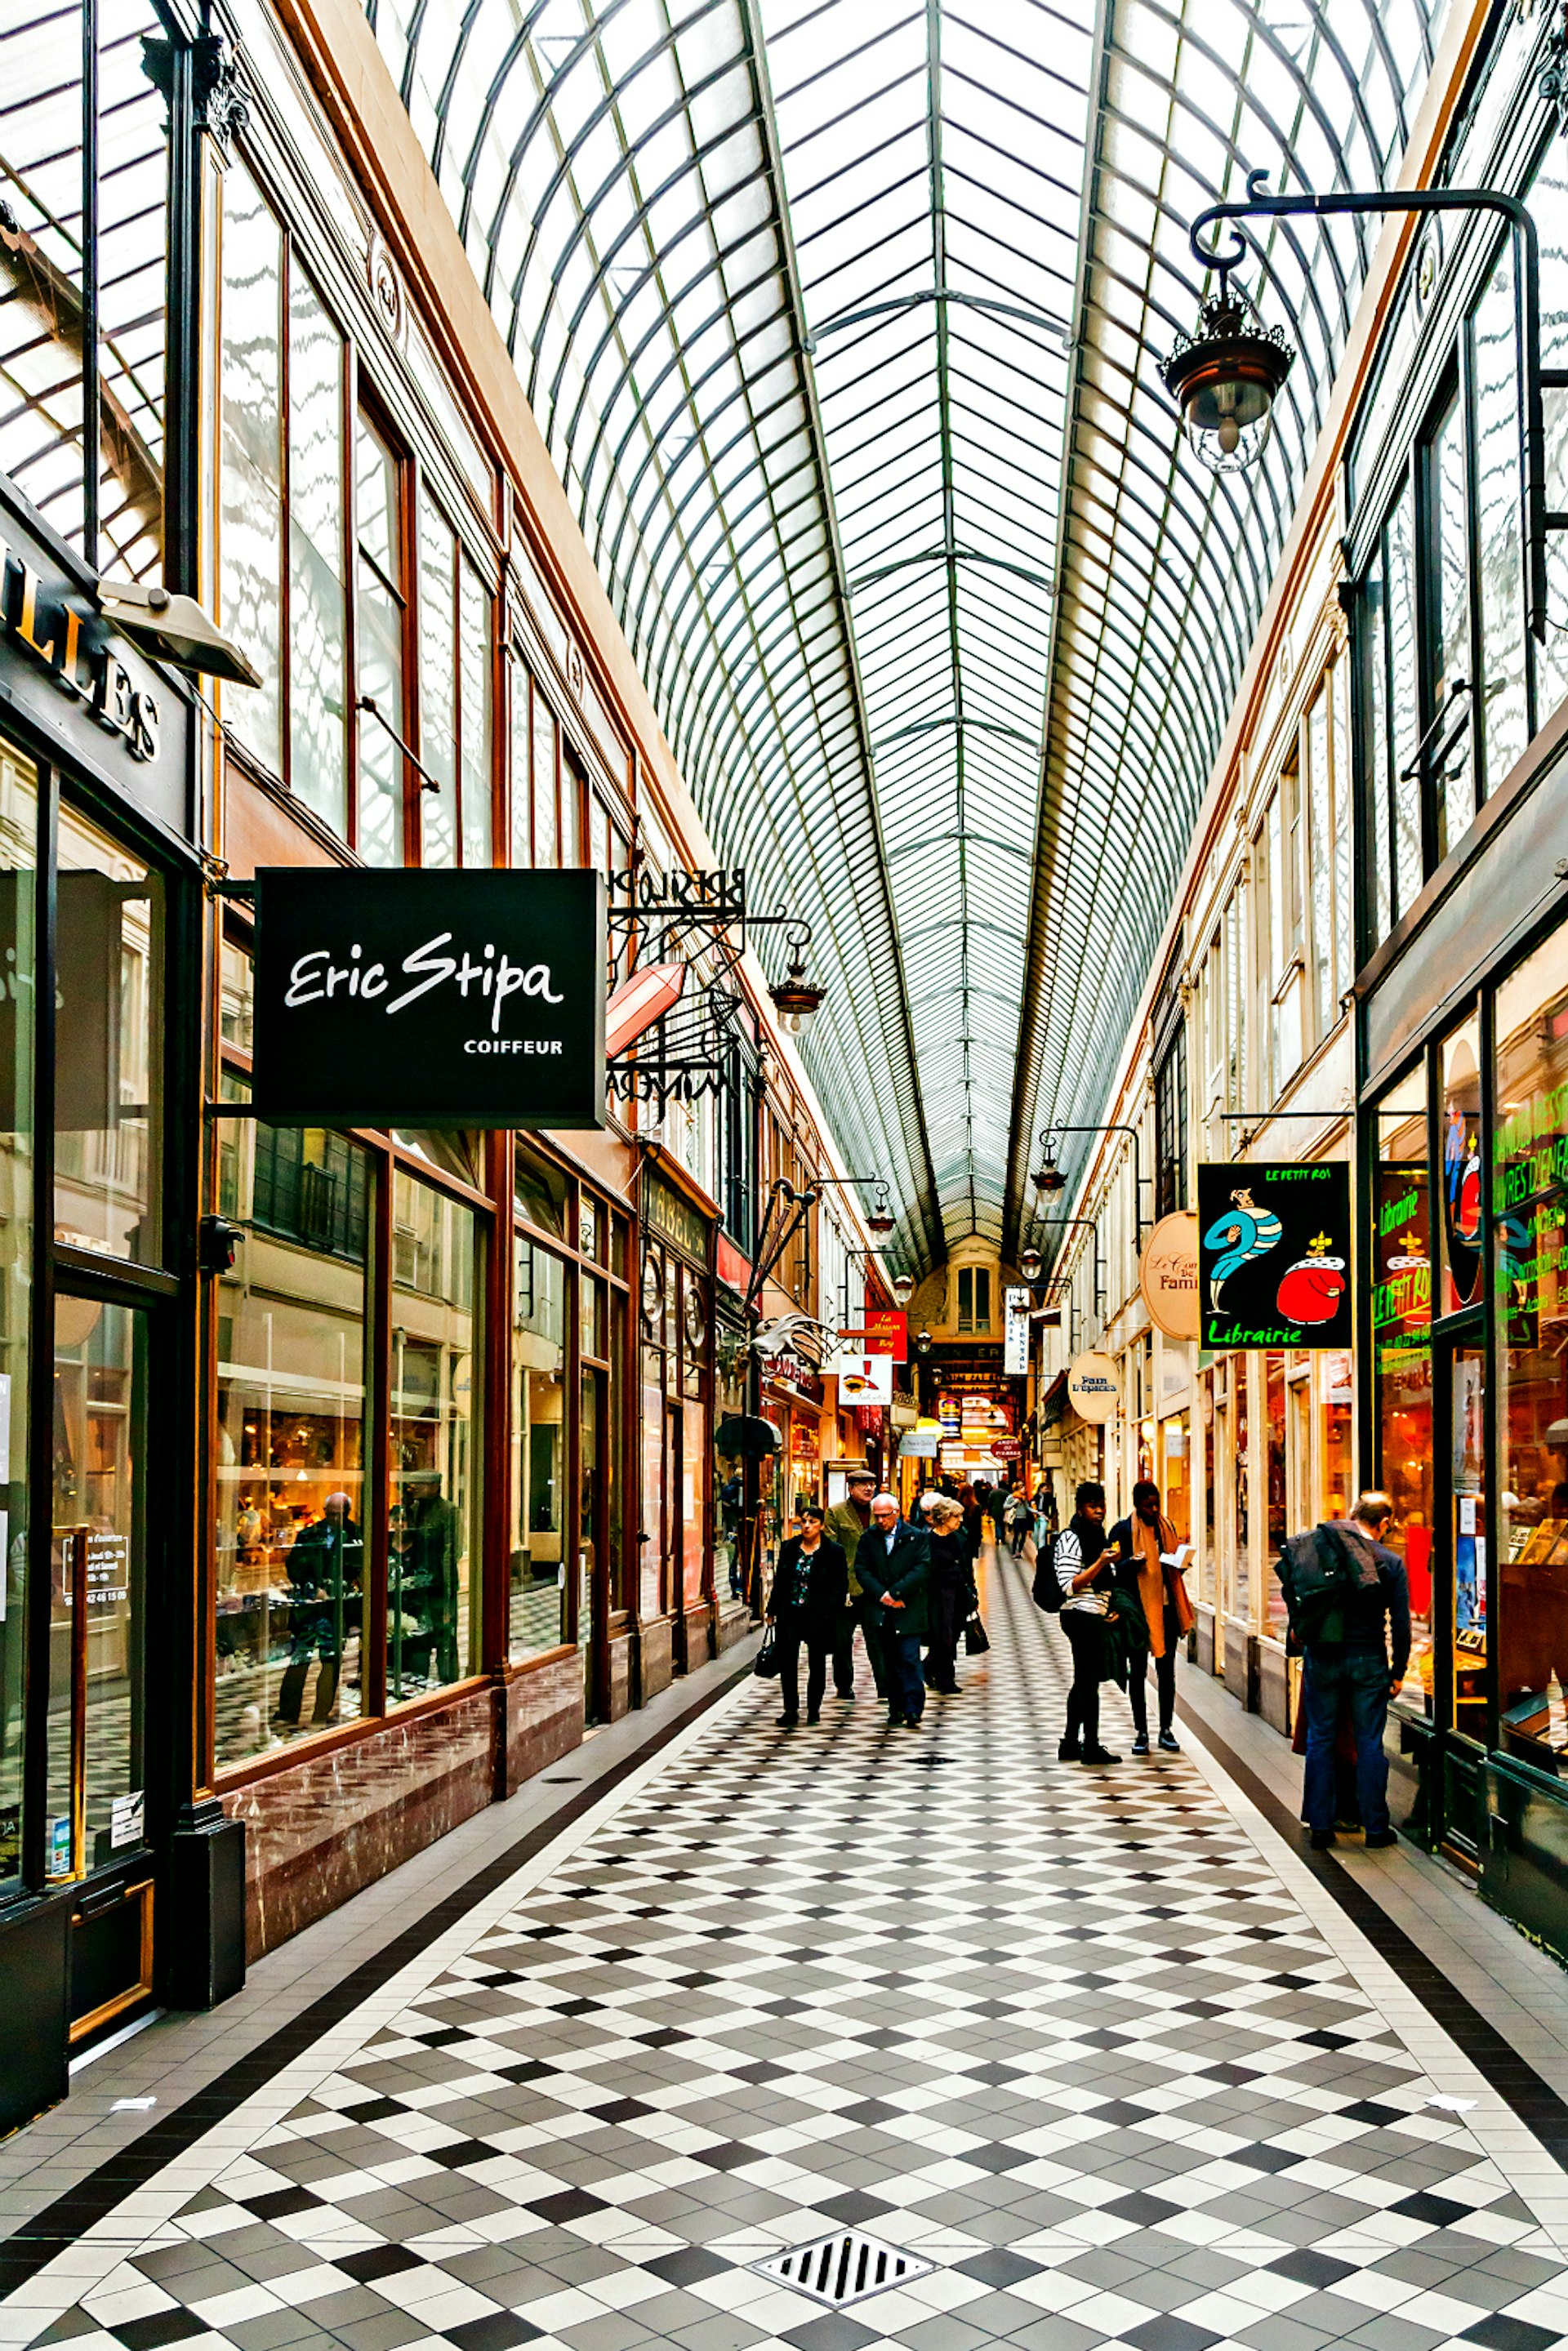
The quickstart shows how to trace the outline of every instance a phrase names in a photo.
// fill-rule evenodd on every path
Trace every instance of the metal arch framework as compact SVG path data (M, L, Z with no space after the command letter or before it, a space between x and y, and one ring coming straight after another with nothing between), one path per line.
M1056 565L1061 586L1052 652L1044 778L1009 1164L1009 1231L1024 1209L1029 1147L1036 1127L1096 1121L1175 892L1190 832L1345 345L1368 252L1364 224L1351 224L1316 247L1282 222L1256 242L1254 272L1302 350L1261 466L1218 481L1192 462L1148 359L1170 329L1190 319L1201 289L1186 240L1194 215L1244 191L1249 167L1266 162L1272 185L1341 190L1390 183L1431 62L1435 5L1396 8L1371 0L1309 0L1290 17L1254 0L1103 0L1093 151L1087 174L1070 434L1070 485Z
M806 1041L806 1060L852 1163L889 1171L910 1262L930 1264L958 1237L1012 1235L1034 1127L1093 1123L1162 925L1197 804L1317 429L1364 265L1364 229L1274 228L1261 260L1302 347L1261 475L1219 485L1184 461L1152 363L1196 304L1185 225L1241 187L1244 154L1282 187L1386 184L1430 62L1429 1L1121 0L385 0L364 2L721 857L809 919L826 1001Z

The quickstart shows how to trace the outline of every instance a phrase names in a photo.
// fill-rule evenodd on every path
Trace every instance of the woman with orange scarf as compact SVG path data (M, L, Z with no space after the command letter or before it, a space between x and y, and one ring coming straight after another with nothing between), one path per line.
M1165 1556L1174 1553L1179 1541L1173 1525L1162 1515L1160 1489L1151 1481L1140 1480L1133 1486L1133 1512L1111 1530L1108 1541L1126 1562L1135 1563L1137 1586L1150 1640L1149 1652L1129 1656L1128 1693L1134 1722L1134 1756L1150 1753L1146 1702L1147 1656L1155 1658L1159 1713L1158 1746L1166 1752L1180 1751L1174 1732L1176 1646L1194 1624L1194 1611L1180 1571L1165 1565Z

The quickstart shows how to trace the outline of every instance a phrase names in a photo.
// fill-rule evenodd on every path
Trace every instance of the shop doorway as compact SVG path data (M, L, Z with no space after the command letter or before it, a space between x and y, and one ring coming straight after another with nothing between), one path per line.
M148 1849L148 1443L155 1315L85 1284L56 1290L53 1329L52 1549L44 1867L48 1884L79 1886L70 1933L68 2016L73 2046L151 2001L153 1986L153 1885Z
M1483 1335L1479 1323L1439 1339L1434 1348L1435 1426L1438 1433L1434 1463L1434 1702L1437 1719L1450 1725L1458 1743L1449 1763L1444 1813L1446 1841L1467 1863L1479 1857L1484 1826L1478 1766L1489 1740L1491 1564L1487 1541L1486 1468L1487 1376Z

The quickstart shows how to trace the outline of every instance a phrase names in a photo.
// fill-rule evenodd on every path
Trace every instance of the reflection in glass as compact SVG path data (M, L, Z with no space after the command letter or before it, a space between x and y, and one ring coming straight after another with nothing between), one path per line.
M1479 581L1483 667L1475 707L1485 761L1484 790L1495 791L1523 748L1528 737L1522 559L1521 542L1520 451L1514 265L1511 241L1505 238L1473 319Z
M1479 1022L1473 1015L1442 1042L1441 1053L1442 1085L1441 1124L1442 1145L1440 1233L1443 1268L1441 1311L1446 1315L1475 1304L1480 1297L1482 1279L1482 1224L1485 1212L1485 1187L1482 1160Z
M219 619L261 674L261 686L224 693L224 717L240 739L276 777L283 775L280 666L283 479L281 307L283 262L281 231L242 162L235 157L223 174L223 281L221 378L221 549Z
M452 867L457 863L457 775L455 576L455 539L453 531L426 495L420 498L420 589L419 624L421 756L432 783L422 778L423 863L427 867Z
M1485 1682L1490 1615L1484 1479L1485 1358L1479 1345L1454 1347L1450 1365L1450 1490L1454 1646L1452 1656L1454 1725L1470 1737L1485 1740L1487 1702Z
M1395 912L1403 915L1419 893L1423 878L1421 795L1416 749L1421 732L1416 695L1416 579L1413 491L1408 482L1392 514L1387 530L1388 638L1392 733Z
M403 811L403 761L392 736L406 738L403 690L403 608L398 463L382 439L361 414L358 425L356 449L358 695L373 701L376 712L361 711L359 727L359 798L357 847L366 864L396 867L402 862Z
M1568 1756L1568 940L1561 933L1546 943L1500 990L1496 1008L1495 1246L1500 1327L1499 1332L1500 1700L1506 1742L1542 1768L1561 1771Z
M475 1213L401 1169L393 1171L392 1298L391 1496L387 1610L387 1693L392 1705L449 1685L476 1670L480 1625L471 1590L479 1510L478 1428L474 1377L477 1338L477 1235Z
M228 1121L222 1213L246 1226L246 1237L216 1291L217 1417L214 1474L216 1614L215 1759L220 1769L358 1716L363 1711L361 1618L365 1556L366 1315L370 1182L369 1157L356 1143L326 1131Z
M0 948L0 1897L19 1886L24 1741L23 1707L26 1627L28 1392L33 1222L33 1110L36 1065L32 1015L37 913L35 867L37 818L37 775L32 766L0 737L0 905L4 905L4 942Z
M1377 1480L1394 1501L1394 1519L1385 1539L1406 1562L1414 1630L1410 1695L1429 1702L1432 1687L1431 1632L1433 1520L1432 1243L1425 1079L1419 1069L1384 1096L1377 1109L1377 1159L1373 1176L1373 1364Z
M46 1849L48 1875L61 1878L100 1867L144 1842L146 1317L132 1310L60 1293L55 1302L53 1553Z
M507 1652L515 1659L558 1646L566 1635L563 1539L567 1466L565 1417L566 1270L559 1260L519 1235L514 1244L512 1539Z
M1462 405L1457 390L1435 432L1430 450L1433 588L1435 601L1431 718L1435 725L1444 710L1433 750L1450 746L1433 778L1439 861L1468 830L1476 808L1472 754L1474 706L1471 686L1469 487Z
M459 555L459 664L461 738L462 855L465 867L486 867L492 862L492 799L491 743L492 599L467 556Z
M291 272L289 308L289 625L288 677L291 789L341 836L347 835L346 716L346 609L343 497L342 407L344 357L342 339L301 271Z
M161 879L80 815L63 804L59 815L59 874L57 893L55 1233L60 1242L145 1265L160 1262L161 1245L158 1177L162 1145L161 1042L162 1031L162 895Z
M601 1477L600 1448L604 1373L586 1366L580 1373L579 1445L579 1616L577 1633L579 1649L586 1653L591 1641L593 1614L593 1580L597 1562Z

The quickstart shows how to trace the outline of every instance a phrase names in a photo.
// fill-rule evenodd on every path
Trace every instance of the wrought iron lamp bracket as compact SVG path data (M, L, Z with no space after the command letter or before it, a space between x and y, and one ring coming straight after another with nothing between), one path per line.
M1250 242L1234 224L1251 218L1493 212L1509 225L1520 262L1521 334L1524 399L1521 503L1525 545L1528 550L1526 601L1528 625L1539 643L1546 641L1546 533L1568 528L1568 512L1548 511L1545 501L1543 390L1568 388L1568 369L1544 367L1542 362L1539 248L1536 223L1523 199L1511 192L1486 187L1456 187L1404 191L1349 191L1268 194L1268 172L1260 169L1248 172L1245 198L1210 206L1192 220L1188 247L1198 269L1217 271L1223 298L1232 272L1246 256Z

